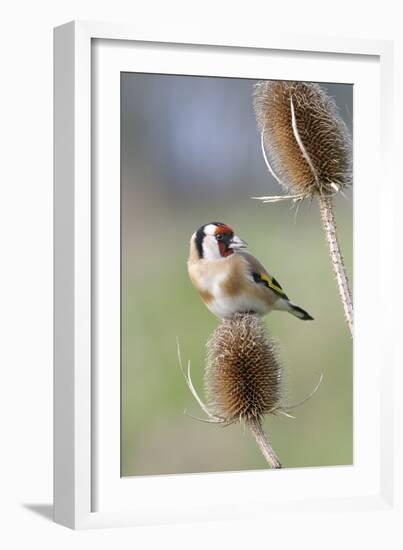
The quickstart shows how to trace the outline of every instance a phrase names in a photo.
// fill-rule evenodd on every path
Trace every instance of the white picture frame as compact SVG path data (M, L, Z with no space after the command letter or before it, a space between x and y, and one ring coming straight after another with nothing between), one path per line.
M312 515L327 510L393 510L393 435L389 420L393 413L393 369L397 359L389 342L394 332L392 317L383 316L381 325L372 323L374 300L382 312L391 311L390 295L375 287L368 273L374 265L385 288L394 288L392 263L396 244L389 213L395 192L390 171L392 108L392 42L273 34L246 44L240 37L225 41L206 35L202 43L187 36L150 36L129 25L83 22L72 22L55 29L54 43L55 127L55 199L55 236L54 507L55 521L72 528L82 528L238 518L268 514L299 513L309 504ZM354 466L348 467L170 476L155 476L121 479L119 468L120 436L119 426L119 370L104 367L118 361L120 326L115 324L119 290L119 192L114 185L119 167L120 146L117 137L119 104L117 78L121 70L130 71L288 79L354 83L354 207L356 335L354 357ZM389 181L380 198L376 189L382 172L382 181ZM102 222L108 218L108 233ZM270 58L270 72L264 67ZM212 490L217 497L211 503Z

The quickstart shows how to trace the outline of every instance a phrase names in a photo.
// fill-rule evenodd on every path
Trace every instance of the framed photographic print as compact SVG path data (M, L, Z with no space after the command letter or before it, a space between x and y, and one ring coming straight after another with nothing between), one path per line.
M391 333L388 318L374 324L374 310L390 310L387 288L392 286L393 231L388 221L388 207L393 201L393 184L378 193L380 177L386 182L390 150L392 47L389 42L272 35L252 43L206 37L202 44L184 36L151 37L124 25L73 22L55 29L55 521L74 528L234 518L278 512L285 507L297 513L310 501L313 510L336 509L348 502L351 509L384 509L392 504L392 434L386 423L394 409L389 398L394 358L387 343Z

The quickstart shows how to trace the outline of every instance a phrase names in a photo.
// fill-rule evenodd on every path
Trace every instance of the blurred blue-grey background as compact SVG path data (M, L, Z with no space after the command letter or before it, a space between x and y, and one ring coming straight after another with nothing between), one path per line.
M223 428L199 422L184 414L184 410L195 416L202 416L186 385L179 368L176 347L178 336L184 360L191 359L194 384L202 395L206 340L219 322L206 308L188 280L186 265L190 235L202 224L214 220L229 223L249 244L249 248L280 282L291 299L315 316L314 322L303 322L284 313L274 312L265 318L269 331L278 340L286 375L286 403L293 403L308 394L323 371L324 377L321 387L312 399L294 411L296 418L270 417L264 421L272 443L285 467L319 466L351 464L353 459L352 420L352 343L346 326L321 227L317 204L304 203L297 214L291 203L265 205L249 197L283 192L269 174L263 160L252 104L253 80L123 73L121 80L122 222L122 476L266 468L265 463L249 433L240 425ZM352 195L337 199L336 208L341 243L349 274L352 278ZM336 100L342 116L352 132L352 85L321 84Z

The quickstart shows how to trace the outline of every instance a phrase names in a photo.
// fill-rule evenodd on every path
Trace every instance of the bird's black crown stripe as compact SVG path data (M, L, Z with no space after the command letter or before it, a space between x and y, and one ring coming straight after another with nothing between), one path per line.
M204 230L205 226L201 226L196 233L195 242L196 247L200 259L203 258L203 240L205 235Z

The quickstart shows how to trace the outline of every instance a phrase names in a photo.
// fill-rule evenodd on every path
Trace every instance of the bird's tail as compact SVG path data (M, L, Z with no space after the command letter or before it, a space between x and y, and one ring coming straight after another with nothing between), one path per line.
M302 320L313 320L313 317L306 312L305 310L298 306L290 302L288 302L289 307L288 311L295 316Z

